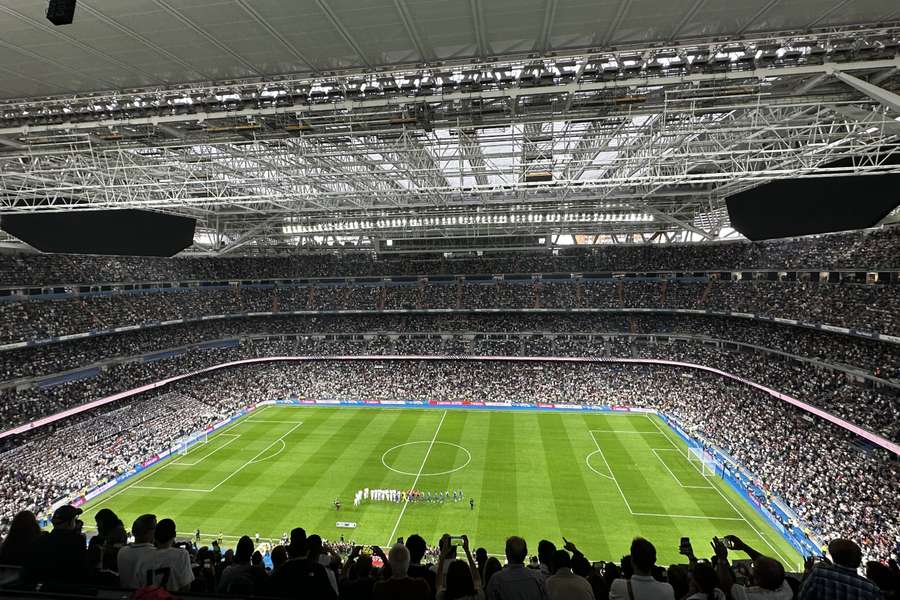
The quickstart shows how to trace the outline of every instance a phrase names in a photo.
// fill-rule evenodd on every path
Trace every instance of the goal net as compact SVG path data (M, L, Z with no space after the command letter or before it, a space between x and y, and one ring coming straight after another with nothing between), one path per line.
M715 476L718 471L718 463L713 455L703 447L699 445L689 445L687 458L704 477Z
M208 442L208 432L205 432L201 435L193 439L189 438L184 438L178 441L177 446L178 450L177 451L179 455L186 455L194 445L200 444L204 444Z

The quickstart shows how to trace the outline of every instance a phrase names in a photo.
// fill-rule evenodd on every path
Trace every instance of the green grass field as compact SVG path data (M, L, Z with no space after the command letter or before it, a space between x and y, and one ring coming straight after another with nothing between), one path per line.
M382 545L416 532L434 544L442 533L468 534L473 543L501 555L505 538L513 533L525 536L533 552L542 537L561 545L562 535L574 542L593 560L617 559L627 552L631 539L638 534L656 543L661 564L683 561L677 554L680 536L690 537L699 556L710 555L709 539L734 533L762 552L779 557L794 569L801 557L719 478L703 476L695 464L687 461L685 443L655 416L507 411L270 406L253 412L203 442L113 489L86 506L86 523L103 505L114 509L128 525L142 512L173 518L185 536L200 527L204 544L221 532L232 542L245 533L274 539L298 525L332 540L341 535L363 544ZM407 489L414 486L421 490L463 490L466 501L439 504L368 502L354 509L353 494L363 488ZM336 521L357 522L357 529L337 529ZM331 504L338 496L344 505L338 513ZM475 510L471 510L467 499L475 498Z

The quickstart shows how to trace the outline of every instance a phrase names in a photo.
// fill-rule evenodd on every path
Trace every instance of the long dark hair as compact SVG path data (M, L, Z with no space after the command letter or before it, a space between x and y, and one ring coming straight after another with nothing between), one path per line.
M485 564L483 586L486 590L489 580L496 572L499 572L502 568L500 561L496 557L490 556Z
M30 553L35 543L41 535L41 529L33 512L25 510L18 513L11 521L8 534L0 546L0 564L22 565Z
M699 563L694 566L691 576L694 582L695 586L699 592L707 594L708 600L715 600L716 596L715 592L719 585L718 575L711 565L706 563Z
M446 583L445 600L453 600L468 596L474 596L475 592L472 574L468 564L461 560L455 560L450 563L446 575Z

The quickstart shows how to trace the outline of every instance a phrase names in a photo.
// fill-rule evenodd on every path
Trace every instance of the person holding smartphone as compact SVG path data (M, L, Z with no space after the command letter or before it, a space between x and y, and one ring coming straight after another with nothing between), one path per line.
M436 600L485 600L485 596L482 586L478 569L470 550L468 537L464 535L457 537L451 537L445 534L440 541L440 559L438 563L436 579L437 583L437 591ZM466 556L466 562L459 560L454 560L456 544L461 542ZM443 576L446 564L446 578Z

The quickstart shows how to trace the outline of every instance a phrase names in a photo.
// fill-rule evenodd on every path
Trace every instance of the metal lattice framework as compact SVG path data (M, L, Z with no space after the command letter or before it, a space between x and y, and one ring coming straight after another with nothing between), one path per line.
M458 237L489 248L500 235L526 246L551 243L563 234L583 243L631 239L668 241L717 238L728 224L723 200L729 195L773 179L900 172L900 106L897 47L900 25L874 29L830 30L798 36L775 35L758 39L542 57L307 79L288 79L12 102L0 106L0 212L140 207L199 217L197 250L222 253L290 247L375 246L386 240L408 240L418 250Z

